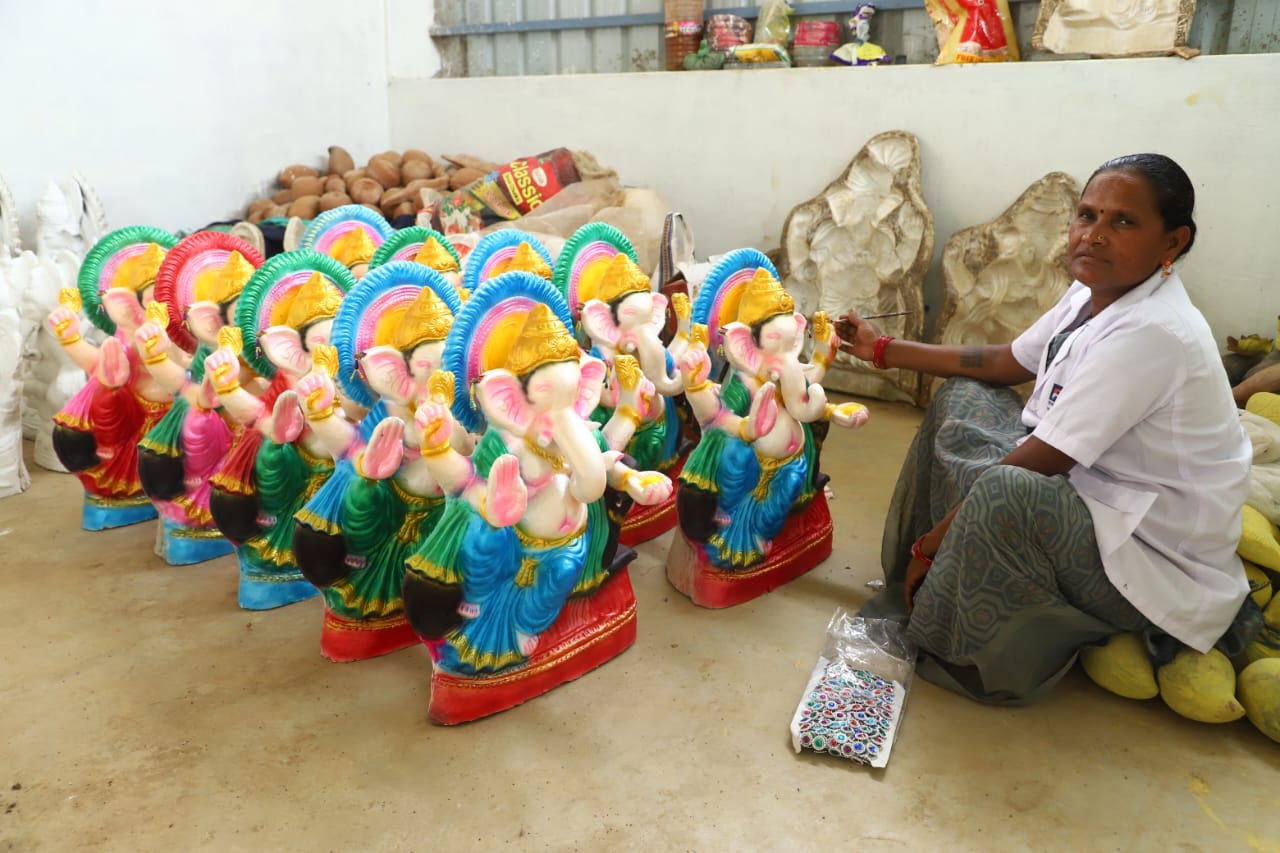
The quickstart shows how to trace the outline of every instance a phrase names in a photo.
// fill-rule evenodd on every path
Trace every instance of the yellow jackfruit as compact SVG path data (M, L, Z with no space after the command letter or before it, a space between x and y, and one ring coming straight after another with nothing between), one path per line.
M1269 392L1259 392L1251 395L1246 405L1246 409L1252 413L1266 418L1276 424L1280 425L1280 394Z
M1239 699L1245 710L1249 720L1268 737L1280 743L1280 658L1270 658L1253 663L1240 673L1238 688Z
M1260 511L1247 504L1243 508L1242 534L1237 551L1242 558L1272 571L1280 571L1280 542L1277 529Z
M1156 671L1160 697L1176 713L1193 720L1209 723L1224 723L1240 719L1245 713L1245 709L1235 698L1236 675L1230 661L1218 649L1211 649L1206 655L1191 649L1185 648L1178 652L1174 659Z
M1122 697L1143 700L1155 697L1159 692L1154 670L1141 636L1136 633L1125 633L1110 637L1105 645L1087 647L1081 651L1080 660L1087 675L1099 686Z

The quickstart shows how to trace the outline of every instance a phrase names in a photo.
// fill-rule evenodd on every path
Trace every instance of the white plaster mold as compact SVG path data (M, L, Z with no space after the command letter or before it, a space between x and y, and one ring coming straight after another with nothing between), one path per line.
M921 165L918 141L913 134L892 130L873 137L852 160L846 170L818 196L793 208L784 225L779 264L783 284L796 301L796 310L810 317L816 311L826 311L833 321L853 307L864 315L908 311L908 315L876 321L886 334L920 341L924 327L923 279L934 248L934 220L920 190ZM922 403L922 385L918 373L896 370L879 371L841 352L822 383L828 389L881 399Z

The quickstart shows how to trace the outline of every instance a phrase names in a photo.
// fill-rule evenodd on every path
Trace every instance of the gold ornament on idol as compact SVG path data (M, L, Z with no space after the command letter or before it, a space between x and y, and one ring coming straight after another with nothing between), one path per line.
M682 292L674 292L671 297L671 304L677 318L681 320L689 319L691 315L691 304L688 295Z
M433 236L429 236L414 258L415 262L423 265L442 273L459 271L458 263L452 254L440 244L439 240Z
M709 330L705 323L693 323L691 330L691 346L706 348L709 344Z
M330 283L318 272L313 272L306 282L297 290L289 306L284 324L296 329L300 329L319 320L335 318L343 297L341 292L337 287Z
M452 406L455 396L455 375L450 371L437 369L433 372L428 381L427 392L430 400Z
M537 303L529 313L513 347L508 356L504 367L517 376L526 376L539 367L556 362L577 361L579 357L579 347L562 323L545 303Z
M313 365L328 374L331 379L336 378L339 370L339 354L336 347L328 344L321 344L316 346L313 355Z
M161 301L152 300L148 302L145 311L146 320L159 324L162 328L167 327L169 320L168 307L166 303Z
M625 390L633 390L640 384L642 373L638 360L632 355L619 355L614 360L614 367L620 387Z
M601 278L594 297L602 302L611 304L632 293L642 293L651 291L651 281L636 264L625 253L619 252L609 262Z
M239 252L233 251L220 269L208 271L200 275L194 289L194 301L205 301L223 305L238 297L246 284L256 270Z
M424 286L406 312L397 326L392 338L392 346L402 352L408 353L420 344L445 340L453 323L453 316L448 307L434 292L432 288Z
M112 288L122 287L137 293L154 283L166 253L157 243L150 243L143 252L123 261L114 272L110 286Z
M330 248L329 254L349 269L360 264L368 264L376 251L376 247L366 230L362 227L357 227L336 239Z
M79 290L75 288L60 288L57 297L59 305L68 309L74 313L80 313L82 306L82 300Z
M760 267L747 285L739 303L737 321L749 326L755 326L773 317L794 312L794 301L775 278L765 269Z
M241 355L243 351L243 334L241 328L237 326L229 325L219 329L217 336L217 341L219 348L227 349L237 356Z
M529 272L549 281L553 278L552 269L534 249L528 242L521 242L518 246L514 255L508 263L498 270L497 274L516 271Z

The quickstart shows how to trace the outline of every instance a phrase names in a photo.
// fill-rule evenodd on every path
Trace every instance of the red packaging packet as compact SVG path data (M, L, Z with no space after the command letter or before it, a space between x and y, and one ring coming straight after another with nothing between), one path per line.
M516 159L424 209L431 217L432 227L446 235L478 231L499 222L515 220L529 213L569 185L581 181L571 152L563 147L533 156Z

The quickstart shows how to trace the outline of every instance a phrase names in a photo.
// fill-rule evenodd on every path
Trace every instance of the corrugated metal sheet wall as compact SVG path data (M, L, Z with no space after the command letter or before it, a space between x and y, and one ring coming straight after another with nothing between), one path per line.
M437 0L435 38L444 60L444 75L464 77L653 71L663 70L662 0ZM1275 0L1200 0L1189 38L1190 45L1208 53L1251 53L1280 51L1280 3ZM885 0L873 23L873 40L903 63L932 63L938 52L932 24L920 0ZM1064 58L1031 50L1029 46L1039 4L1033 0L1012 0L1010 5L1024 60L1060 60ZM854 4L793 0L793 23L799 19L844 21ZM742 15L743 0L706 0L707 12L729 8ZM829 14L805 15L805 8L819 8ZM480 34L448 34L480 29ZM599 18L615 18L609 22L592 21ZM617 23L621 26L603 26L599 23ZM501 28L509 32L482 32Z

